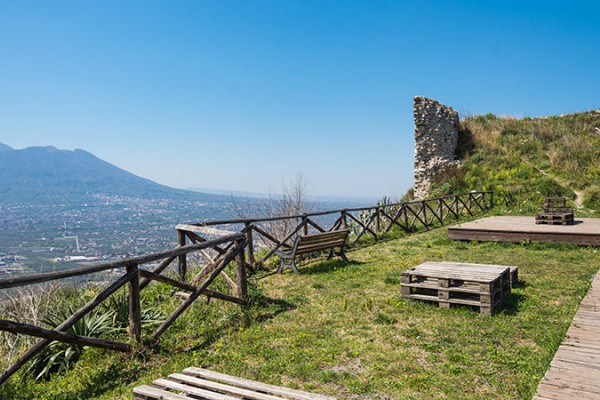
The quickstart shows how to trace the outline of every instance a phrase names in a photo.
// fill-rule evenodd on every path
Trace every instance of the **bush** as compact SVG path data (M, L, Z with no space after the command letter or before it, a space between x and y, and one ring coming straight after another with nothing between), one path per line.
M596 210L600 210L600 186L594 186L584 191L583 201L583 205L587 208Z
M563 196L571 198L573 197L573 192L565 188L560 185L554 180L550 178L544 178L539 181L538 186L538 191L545 197L554 197Z

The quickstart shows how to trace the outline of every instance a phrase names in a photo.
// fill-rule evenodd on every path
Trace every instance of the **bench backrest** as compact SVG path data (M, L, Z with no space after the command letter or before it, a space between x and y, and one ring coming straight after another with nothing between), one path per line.
M548 197L544 199L544 208L565 208L566 206L566 201L565 197Z
M573 209L566 206L566 201L565 197L548 197L544 199L544 212L549 213L566 213L573 212Z
M296 254L302 254L320 250L329 249L335 247L339 247L344 245L350 231L348 228L343 230L339 230L315 234L298 236L295 240L293 248L293 252Z

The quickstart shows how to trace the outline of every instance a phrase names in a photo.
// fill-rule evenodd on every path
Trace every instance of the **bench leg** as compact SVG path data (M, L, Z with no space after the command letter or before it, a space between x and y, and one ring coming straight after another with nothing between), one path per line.
M343 259L345 263L349 263L349 261L345 254L343 250L343 247L339 255Z
M341 247L339 252L335 252L333 248L330 250L328 258L327 257L328 260L334 257L334 256L338 256L341 257L344 262L349 263L349 261L344 252L344 248L342 247Z
M291 261L290 267L295 273L299 273L299 270L298 270L294 259L292 259L292 263Z
M289 268L293 270L293 272L298 273L299 273L299 271L295 263L295 259L293 258L288 258L280 257L280 262L279 266L277 270L277 273L283 273L284 268Z

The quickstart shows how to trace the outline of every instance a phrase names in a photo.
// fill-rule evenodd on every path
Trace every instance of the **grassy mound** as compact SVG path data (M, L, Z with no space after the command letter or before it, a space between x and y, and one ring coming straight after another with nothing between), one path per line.
M600 157L600 111L582 113L542 118L527 118L521 119L499 118L492 114L464 119L461 124L460 149L461 166L444 171L438 175L433 188L433 195L474 190L489 190L516 196L520 202L521 212L530 213L539 209L543 196L565 196L577 205L598 211L600 179L600 168L598 164Z

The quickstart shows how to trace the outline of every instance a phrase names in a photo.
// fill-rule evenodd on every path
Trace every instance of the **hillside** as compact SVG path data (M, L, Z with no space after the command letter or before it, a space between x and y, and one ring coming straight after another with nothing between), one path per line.
M541 118L499 118L492 114L467 118L461 122L458 156L461 160L461 165L438 174L433 190L433 195L474 190L492 190L519 201L521 212L531 212L537 210L544 196L566 196L574 206L583 207L585 211L600 210L600 109L589 112Z
M90 153L79 149L72 151L58 149L54 147L33 147L17 150L0 143L0 203L41 203L59 200L84 200L89 197L100 194L152 199L171 199L182 198L194 200L200 200L210 197L222 197L174 189L137 176L102 160Z

